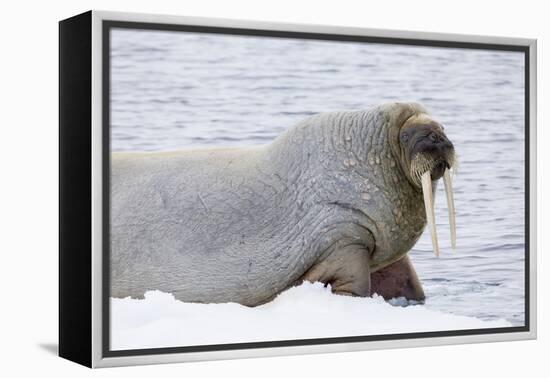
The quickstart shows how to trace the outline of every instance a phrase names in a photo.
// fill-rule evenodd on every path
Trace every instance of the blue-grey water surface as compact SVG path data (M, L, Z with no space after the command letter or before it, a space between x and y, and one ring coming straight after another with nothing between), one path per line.
M436 196L436 217L442 255L439 259L434 257L428 230L410 253L426 293L426 306L440 311L489 319L505 318L515 325L524 325L524 221L524 59L522 53L497 51L321 41L116 29L112 33L111 96L112 150L170 150L201 146L233 146L267 144L283 131L308 116L320 112L363 109L387 101L417 101L427 107L435 118L444 124L446 133L455 145L460 164L454 183L457 212L457 251L450 250L448 219L444 192L440 184Z

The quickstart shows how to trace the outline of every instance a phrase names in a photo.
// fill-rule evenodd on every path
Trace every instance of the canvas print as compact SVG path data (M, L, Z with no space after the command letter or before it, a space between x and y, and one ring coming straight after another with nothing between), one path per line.
M160 348L408 334L484 329L498 330L525 325L526 310L525 275L525 61L523 52L476 48L434 47L416 45L113 27L109 36L109 142L110 146L109 253L109 349L115 351Z

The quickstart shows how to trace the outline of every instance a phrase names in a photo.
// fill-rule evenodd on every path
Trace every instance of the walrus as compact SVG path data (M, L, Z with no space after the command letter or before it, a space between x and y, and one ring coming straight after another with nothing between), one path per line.
M378 294L386 298L400 297L420 301L426 297L408 254L428 224L435 253L440 255L434 217L433 193L439 179L444 178L449 208L452 244L455 244L454 204L450 173L455 161L454 146L445 134L442 125L435 121L421 104L413 103L389 103L366 110L317 114L290 128L268 145L243 148L210 148L169 152L135 152L111 153L111 196L110 293L112 297L142 298L147 290L158 290L172 294L180 301L207 303L235 302L248 306L256 306L267 302L286 289L304 281L319 281L330 286L333 293L364 297Z

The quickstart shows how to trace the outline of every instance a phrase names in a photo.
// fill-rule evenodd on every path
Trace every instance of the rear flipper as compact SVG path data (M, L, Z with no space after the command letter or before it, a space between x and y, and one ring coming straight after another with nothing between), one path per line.
M372 273L370 277L371 281L371 294L375 293L381 296L386 300L391 298L404 297L409 300L424 301L425 297L423 289L408 255L404 255L406 256L384 268Z

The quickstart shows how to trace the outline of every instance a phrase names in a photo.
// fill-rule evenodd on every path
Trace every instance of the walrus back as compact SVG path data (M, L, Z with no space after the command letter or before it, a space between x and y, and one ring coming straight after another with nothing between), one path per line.
M253 228L261 226L251 216L250 205L263 202L253 198L252 180L257 171L256 164L261 160L262 148L242 149L211 149L163 153L114 153L112 157L111 198L111 295L115 297L142 297L145 291L155 289L172 293L180 300L209 302L239 300L243 285L239 276L245 277L248 260L255 251L240 242L244 235L240 231L247 230L248 236L259 233ZM226 276L227 269L233 269L235 279Z

